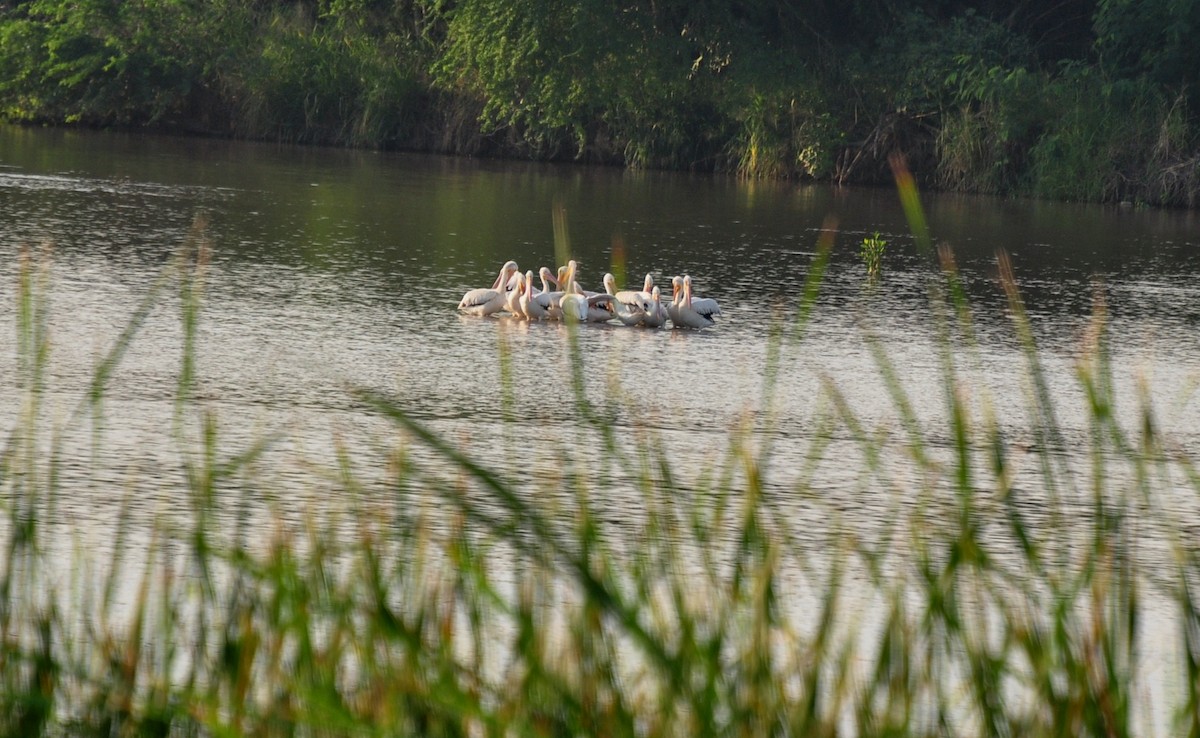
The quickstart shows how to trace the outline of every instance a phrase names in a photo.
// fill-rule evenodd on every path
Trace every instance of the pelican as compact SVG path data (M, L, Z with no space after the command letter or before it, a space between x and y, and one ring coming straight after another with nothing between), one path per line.
M619 304L626 306L636 306L644 312L649 310L650 295L653 285L652 275L647 274L645 280L645 290L641 292L630 290L616 291L615 286L615 279L611 273L605 273L603 281L607 294L612 295Z
M599 295L605 295L605 292L598 292L585 289L578 283L577 274L578 269L576 260L569 260L567 267L566 283L574 283L578 292L589 298Z
M562 291L549 293L554 307L551 308L551 317L578 322L585 322L589 320L590 308L587 302L588 298L596 293L585 292L576 281L577 265L576 260L569 260L567 265L558 268L558 282Z
M577 267L575 260L569 260L567 264L559 267L557 271L558 283L561 289L565 292L570 292L570 284L574 279Z
M551 291L548 284L553 283L557 288L560 284L559 279L552 274L548 267L542 266L539 270L539 276L541 280L541 291L534 294L547 293Z
M676 315L672 315L672 321L675 326L700 329L715 325L715 321L712 317L712 313L702 312L694 306L691 288L691 277L685 275L682 279L683 286L681 295L676 302Z
M665 323L668 317L667 307L662 304L660 291L658 287L654 286L651 292L651 298L650 309L645 311L641 324L647 327L658 328L662 327Z
M557 278L553 275L547 267L541 267L539 273L542 280L542 291L535 294L534 298L546 310L546 317L553 320L561 320L562 316L560 304L562 297L566 294L563 288L566 272L566 267L559 267ZM552 281L558 289L554 291L549 291L549 285Z
M611 295L602 293L589 296L585 295L587 302L587 322L604 323L615 317L615 311L614 300Z
M521 303L522 296L527 292L531 285L527 284L525 275L517 271L512 277L509 282L511 288L506 292L505 304L506 309L515 316L520 317L527 317Z
M463 297L458 306L460 310L470 315L485 316L498 312L505 308L507 295L505 287L518 267L515 261L508 261L503 266L498 277L491 288L479 288L468 291Z
M565 293L560 299L559 303L564 321L585 322L589 317L589 307L588 300L575 281L575 262L571 260L566 271L566 284Z
M581 322L587 321L589 316L589 305L586 297L578 292L572 291L563 295L559 304L561 312L562 320L566 321Z
M692 308L701 314L711 318L721 314L720 308L718 303L715 299L707 298L695 297L691 295L691 277L685 274L684 279L688 292L689 298Z
M639 305L635 304L625 305L621 303L614 298L611 303L613 309L614 317L626 326L635 326L642 325L648 316L647 311L642 309Z
M532 320L539 320L547 317L547 306L539 299L547 294L544 290L535 294L532 282L533 272L527 270L522 285L522 290L519 300L519 306L525 318ZM548 269L541 267L544 273L548 273ZM543 287L546 283L543 273Z
M682 298L683 277L679 276L672 277L672 300L666 305L666 310L673 325L677 327L682 325L682 320L680 317L678 309Z
M650 302L654 284L653 278L651 274L647 273L644 279L643 290L635 294L645 302L644 308L648 309L648 303Z

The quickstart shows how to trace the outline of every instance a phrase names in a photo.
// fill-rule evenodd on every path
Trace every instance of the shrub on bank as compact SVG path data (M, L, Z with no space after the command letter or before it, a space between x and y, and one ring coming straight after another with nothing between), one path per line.
M365 0L224 0L214 3L35 0L0 4L0 114L9 121L143 127L284 141L735 173L742 176L830 180L841 183L887 181L889 157L900 152L924 182L946 189L1009 195L1191 206L1197 200L1197 153L1191 38L1192 4L1153 0L1131 17L1127 3L1102 3L1091 9L1065 2L1033 14L1025 3L982 3L952 11L933 4L898 10L883 1L808 7L671 2L615 7L595 0L551 4L540 0L379 3ZM1165 18L1166 32L1144 18Z

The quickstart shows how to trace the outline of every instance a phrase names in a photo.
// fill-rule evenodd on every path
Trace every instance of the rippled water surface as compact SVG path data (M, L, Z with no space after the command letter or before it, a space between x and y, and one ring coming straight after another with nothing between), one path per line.
M18 249L26 246L51 253L49 399L51 423L66 430L63 509L77 521L112 519L118 500L134 495L133 511L147 520L174 508L181 453L173 430L182 348L179 300L172 282L157 301L111 380L98 423L72 421L95 369L199 221L212 246L198 331L198 399L217 420L227 454L265 437L273 441L257 466L255 497L290 512L327 499L318 469L333 469L339 446L366 479L388 476L381 461L395 431L351 398L352 387L389 392L406 410L490 462L538 479L557 458L586 456L598 436L579 427L570 381L567 330L560 324L459 316L454 307L466 289L488 285L507 258L527 269L557 265L552 213L563 207L583 286L598 289L605 270L637 285L648 271L665 290L673 274L692 274L698 293L719 299L724 317L704 332L587 326L578 331L587 395L607 407L618 435L639 444L637 429L655 428L675 459L681 489L689 488L723 457L732 427L748 422L754 442L776 443L770 475L772 504L818 541L832 511L868 532L885 507L864 480L860 450L845 430L825 424L833 386L872 433L898 433L898 418L867 341L877 338L935 442L945 402L929 294L935 259L918 253L893 191L734 181L726 178L78 132L0 129L0 282L7 297L0 305L0 414L7 429L16 422L19 397L14 290ZM1068 446L1088 433L1074 370L1098 295L1108 307L1115 382L1130 414L1144 392L1177 449L1200 450L1200 408L1193 392L1200 373L1200 224L1192 213L927 195L924 201L933 238L952 247L967 288L979 347L958 356L977 408L993 408L1015 443L1032 443L1025 364L996 274L996 251L1009 252L1034 326ZM774 395L763 395L772 323L793 316L823 228L836 227L835 250L812 321L797 344L785 351ZM816 481L825 506L800 501L787 494L816 438L831 436ZM857 246L876 231L888 242L881 281L870 289ZM615 519L638 504L617 470L611 470ZM1195 527L1196 513L1181 502L1181 519Z
M466 288L489 285L501 262L515 258L524 270L556 265L551 213L561 203L584 286L596 288L609 269L636 283L649 271L665 290L672 274L692 274L699 293L719 299L724 315L718 328L702 332L591 327L579 334L592 390L602 400L617 377L632 413L702 445L719 444L731 423L761 407L768 325L795 309L825 219L837 222L836 249L813 323L784 368L775 407L785 439L810 433L822 376L831 379L869 421L885 421L892 412L862 336L878 335L923 416L936 418L942 404L928 298L932 259L918 255L892 190L840 190L662 173L542 166L174 139L7 129L0 136L0 200L5 278L11 286L17 248L49 244L53 252L53 386L68 395L82 383L201 216L213 248L200 327L199 366L204 398L228 418L252 418L266 431L285 428L321 448L330 429L359 417L345 387L361 386L394 392L421 418L490 443L501 434L499 341L512 347L514 398L538 428L569 422L564 329L559 325L461 317L453 307ZM1145 377L1169 427L1188 445L1200 426L1190 392L1200 361L1197 333L1197 224L1192 214L958 197L925 197L933 238L953 248L973 302L983 384L1019 405L1022 360L995 274L995 251L1009 251L1048 362L1065 385L1097 291L1105 296L1114 328L1112 349L1118 377ZM113 385L111 401L168 414L181 352L178 310L165 298L142 330ZM857 245L876 230L888 241L882 281L868 291ZM1007 420L1021 432L1019 406ZM11 299L2 317L13 326ZM13 377L11 350L3 375Z
M203 397L231 427L281 434L316 454L329 447L329 434L367 422L345 390L359 386L395 393L416 416L484 448L511 443L535 458L572 433L564 327L459 316L454 305L467 288L489 285L501 262L515 258L524 270L556 265L552 212L565 207L571 248L585 286L599 289L602 274L610 269L635 284L649 271L665 290L674 274L692 274L699 292L720 300L724 319L704 333L589 325L579 336L592 396L599 402L623 392L618 426L650 422L686 446L719 450L731 424L763 409L764 369L771 321L794 312L824 222L837 223L836 249L813 321L794 353L787 353L773 405L785 470L790 441L813 433L823 378L837 386L868 423L885 423L895 414L863 336L878 336L922 417L938 418L943 404L928 293L933 258L918 255L892 190L840 190L662 173L529 165L191 140L6 129L0 136L0 215L4 278L12 286L16 250L23 245L52 249L53 391L76 394L200 217L213 248L200 327L198 365ZM980 348L968 368L1001 404L1005 424L1023 434L1023 363L995 271L996 250L1009 251L1052 376L1069 398L1073 364L1097 294L1103 294L1110 313L1117 381L1146 381L1164 422L1179 442L1192 447L1200 424L1191 391L1200 364L1197 229L1193 214L929 195L925 200L934 239L952 246L968 287ZM109 399L113 430L148 456L172 407L181 353L178 307L170 291L147 320L113 382ZM888 243L881 282L869 291L857 244L877 230ZM512 393L522 418L504 431L499 344L512 348ZM0 357L12 387L14 351ZM11 299L0 318L14 326ZM1068 412L1066 432L1083 431Z

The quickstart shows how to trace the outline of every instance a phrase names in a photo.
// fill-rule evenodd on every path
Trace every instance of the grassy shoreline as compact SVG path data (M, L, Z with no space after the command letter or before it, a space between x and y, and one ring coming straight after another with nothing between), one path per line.
M214 4L41 0L0 5L0 119L20 123L126 128L311 144L727 173L750 177L856 184L888 182L890 155L904 153L926 188L1040 198L1194 208L1200 200L1195 54L1190 43L1196 21L1190 4L1148 0L1143 8L1127 3L1058 3L1042 12L1023 2L897 5L876 0L847 4L812 3L805 12L785 2L750 10L735 3L662 2L617 8L587 1L548 6L535 0L378 3L361 0L223 0Z

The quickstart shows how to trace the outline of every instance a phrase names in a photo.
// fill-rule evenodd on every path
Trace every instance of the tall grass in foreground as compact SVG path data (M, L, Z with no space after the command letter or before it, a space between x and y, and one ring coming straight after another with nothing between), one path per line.
M192 393L205 246L197 234L145 304L177 292L184 334L175 429L184 471L172 495L190 505L189 525L156 527L148 548L135 555L129 514L114 529L111 562L65 562L47 554L46 524L56 514L63 428L47 422L43 406L52 338L47 331L46 262L24 255L17 288L20 410L0 450L4 556L0 563L0 732L11 735L639 735L972 735L991 736L1132 735L1143 695L1164 685L1143 682L1138 673L1146 592L1176 603L1178 667L1164 687L1176 689L1172 734L1200 735L1200 613L1194 593L1200 566L1183 528L1156 513L1159 494L1195 495L1200 479L1190 457L1173 452L1147 408L1133 430L1118 424L1100 302L1077 378L1088 405L1087 465L1072 464L1011 267L1000 260L1014 328L1024 344L1034 436L1020 448L1004 436L993 404L971 395L970 370L976 351L970 311L948 250L930 283L931 317L939 331L945 424L928 428L916 415L895 367L877 340L869 342L900 421L894 429L864 426L831 378L801 481L782 494L772 483L773 448L763 428L736 428L719 460L694 479L674 462L653 429L638 428L636 444L623 443L603 422L595 423L596 460L564 459L536 494L507 470L487 467L379 391L356 391L362 406L395 422L405 440L385 453L395 503L369 502L349 457L330 476L344 495L348 522L315 517L300 529L250 530L246 499L258 484L253 465L267 442L232 452L220 442L217 420ZM775 510L781 494L821 505L820 463L835 437L850 437L862 456L861 492L891 501L881 529L870 534L832 522L828 555L814 554ZM762 400L770 408L777 376L796 361L834 239L826 230L797 311L776 323ZM143 306L97 368L90 392L68 424L102 411L105 388L147 312ZM603 484L630 469L642 507L617 531L596 511ZM1139 555L1139 531L1152 523L1168 534L1174 570L1147 572ZM931 250L912 180L900 172L900 191L918 241ZM571 370L581 418L603 421L611 409L588 403L579 357ZM449 472L426 469L410 451L418 445L435 453ZM407 489L435 502L427 509L404 504ZM75 564L99 578L64 575Z

